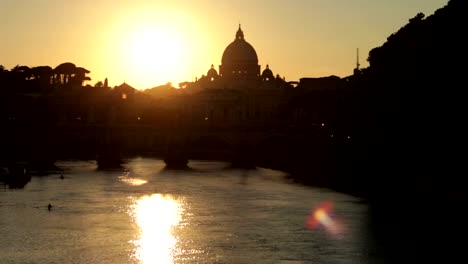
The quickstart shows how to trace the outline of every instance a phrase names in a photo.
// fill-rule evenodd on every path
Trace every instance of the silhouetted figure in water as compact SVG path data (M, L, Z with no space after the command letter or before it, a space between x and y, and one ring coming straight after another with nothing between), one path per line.
M50 211L52 207L52 206L49 202L48 207L49 212Z
M60 179L64 179L64 176L62 175L60 175Z

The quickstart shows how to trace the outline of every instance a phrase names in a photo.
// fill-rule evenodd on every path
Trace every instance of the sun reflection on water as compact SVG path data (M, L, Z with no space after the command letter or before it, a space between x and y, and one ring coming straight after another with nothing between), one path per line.
M146 184L148 181L141 179L127 178L123 178L123 176L120 180L125 183L132 186L140 186Z
M130 242L135 245L133 258L143 263L174 263L174 254L177 250L176 247L177 239L172 232L173 227L177 226L181 220L181 215L182 207L179 201L168 195L156 194L144 196L136 200L131 209L130 213L139 229L138 238Z

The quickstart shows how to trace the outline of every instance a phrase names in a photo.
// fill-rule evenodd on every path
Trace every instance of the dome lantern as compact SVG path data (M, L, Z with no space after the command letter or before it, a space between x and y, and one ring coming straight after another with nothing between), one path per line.
M244 34L241 28L241 26L239 23L239 27L237 32L236 33L236 39L239 40L244 40Z

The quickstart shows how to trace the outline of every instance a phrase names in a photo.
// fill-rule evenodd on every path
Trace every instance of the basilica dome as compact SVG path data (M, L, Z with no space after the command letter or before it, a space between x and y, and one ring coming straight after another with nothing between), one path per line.
M225 65L254 64L254 65L258 64L258 59L257 54L255 50L249 43L245 41L243 32L239 24L239 28L236 34L236 39L231 43L227 46L222 56L222 64Z

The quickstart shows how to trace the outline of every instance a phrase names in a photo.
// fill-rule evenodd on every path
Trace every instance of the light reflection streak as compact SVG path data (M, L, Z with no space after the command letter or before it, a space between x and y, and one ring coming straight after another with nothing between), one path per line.
M139 234L136 240L130 241L135 245L135 250L133 257L141 263L174 263L174 252L178 251L176 248L177 239L172 233L172 228L178 225L181 220L181 214L182 208L180 203L171 196L159 194L154 194L149 196L144 196L135 201L131 209L130 213L139 228Z
M129 177L130 173L129 172L125 172L124 175L120 176L119 179L121 181L129 185L134 186L140 186L145 184L149 181L145 180L136 178L133 178Z
M128 178L122 178L121 181L133 186L138 186L146 184L148 181L142 179Z

